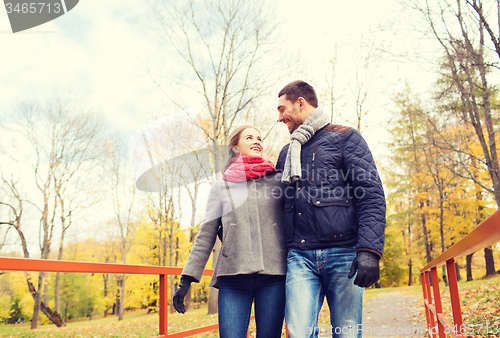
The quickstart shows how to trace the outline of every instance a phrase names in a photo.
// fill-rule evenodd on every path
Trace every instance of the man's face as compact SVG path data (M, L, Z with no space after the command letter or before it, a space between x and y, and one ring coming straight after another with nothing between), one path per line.
M286 95L282 95L278 100L278 106L277 108L279 112L279 122L282 122L286 124L291 135L304 121L301 117L301 112L299 106L299 99L294 103L286 99Z

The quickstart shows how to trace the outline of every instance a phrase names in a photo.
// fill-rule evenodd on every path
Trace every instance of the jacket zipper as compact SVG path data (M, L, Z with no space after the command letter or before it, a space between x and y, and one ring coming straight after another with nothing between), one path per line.
M312 174L311 172L312 176L311 181L313 184L315 181L314 173L315 165L315 159L316 153L318 148L316 147L313 148L312 163Z

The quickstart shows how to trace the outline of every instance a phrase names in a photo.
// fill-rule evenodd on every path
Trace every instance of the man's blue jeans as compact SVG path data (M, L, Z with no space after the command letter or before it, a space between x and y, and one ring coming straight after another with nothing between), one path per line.
M333 337L361 337L361 330L357 331L362 322L362 306L364 289L353 284L355 277L348 279L350 268L356 254L355 248L334 247L325 249L305 250L292 249L288 252L287 261L286 296L286 308L285 313L286 323L290 334L290 338L317 337L319 333L331 333ZM331 326L325 325L318 327L318 317L325 295L329 306Z
M265 275L256 274L228 276L221 276L219 282L218 310L219 326L219 333L221 338L246 338L251 312L252 303L254 300L255 315L257 338L280 338L284 319L285 295L285 276L269 275Z

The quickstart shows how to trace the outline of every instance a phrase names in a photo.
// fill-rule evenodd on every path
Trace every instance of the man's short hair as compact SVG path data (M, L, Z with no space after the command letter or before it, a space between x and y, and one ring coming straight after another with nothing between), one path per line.
M290 102L295 103L299 97L303 97L310 105L316 108L318 107L318 99L314 89L312 86L305 82L300 80L296 80L288 84L282 88L278 95L279 99L282 95L286 95L286 99L292 101Z

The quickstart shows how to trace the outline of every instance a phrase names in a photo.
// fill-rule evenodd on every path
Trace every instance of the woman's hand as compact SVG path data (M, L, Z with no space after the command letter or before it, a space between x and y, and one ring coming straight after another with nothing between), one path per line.
M193 277L182 275L180 280L179 285L173 297L173 305L177 312L181 313L185 313L186 311L184 303L184 299L187 294L189 289L192 282L196 281Z

